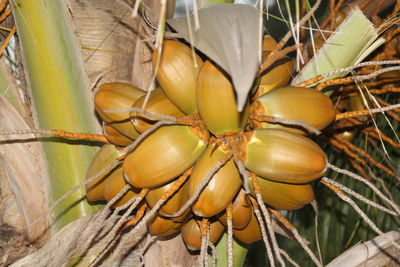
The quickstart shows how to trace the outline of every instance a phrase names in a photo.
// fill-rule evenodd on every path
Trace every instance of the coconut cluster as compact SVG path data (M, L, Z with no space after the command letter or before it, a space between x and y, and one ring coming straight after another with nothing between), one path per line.
M104 134L110 142L102 147L93 160L88 172L88 177L96 174L117 158L121 159L120 165L87 185L87 197L89 201L109 201L129 184L129 189L113 206L120 206L139 194L143 194L143 206L148 211L157 208L155 215L147 223L150 234L167 237L181 233L184 241L190 250L199 250L204 229L208 229L210 242L216 243L225 230L228 220L232 220L234 237L241 242L248 244L261 239L260 227L253 210L259 208L254 196L259 193L268 207L280 210L293 210L301 208L314 199L314 192L310 183L323 175L327 165L326 155L319 146L306 136L307 131L299 126L283 124L282 121L300 121L320 130L330 124L335 119L335 111L331 100L323 94L310 88L284 87L290 79L292 64L289 59L278 62L257 79L254 87L242 112L237 111L236 96L229 76L218 66L202 55L194 54L190 47L180 41L166 40L163 44L162 54L154 53L153 60L157 73L158 87L147 98L145 91L124 83L109 83L101 85L94 98L96 110L103 121ZM266 37L263 44L264 56L277 44L272 38ZM129 146L139 137L143 138L138 145L126 154L121 154L121 148ZM279 118L281 122L275 123L264 118ZM129 110L125 112L107 112L107 110ZM158 209L157 204L161 199L164 204ZM158 122L161 127L154 127Z

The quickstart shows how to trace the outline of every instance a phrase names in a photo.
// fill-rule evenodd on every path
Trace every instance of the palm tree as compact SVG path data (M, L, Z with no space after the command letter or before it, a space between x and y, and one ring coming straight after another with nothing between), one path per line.
M0 124L3 129L11 130L35 128L46 129L59 129L71 132L100 133L100 128L93 111L92 93L99 84L112 81L128 81L141 88L148 88L152 75L151 52L152 38L149 34L161 16L164 2L155 0L141 1L147 8L140 9L139 17L133 17L138 2L133 1L50 1L34 1L12 0L7 8L4 4L2 14L6 14L11 7L17 27L17 36L3 55L3 68L13 71L12 75L6 72L3 87L7 88L5 96L22 88L27 93L22 74L20 54L22 50L24 69L30 89L29 95L35 104L32 109L34 121L27 110L25 101L10 101L14 109L2 99ZM46 159L42 159L42 153L37 143L27 145L5 142L0 148L6 159L4 167L10 186L2 188L3 203L17 203L23 215L14 213L12 218L17 218L20 231L26 233L26 238L19 238L17 242L31 242L38 247L46 244L42 249L24 259L28 262L35 256L39 265L45 265L87 259L92 260L91 256L101 255L101 250L86 253L79 241L87 237L86 226L96 227L92 220L101 213L94 214L103 206L92 206L81 199L86 195L83 189L77 191L61 202L57 202L67 191L82 182L91 159L97 149L92 143L41 138ZM286 214L311 244L312 250L320 252L320 259L325 263L359 240L370 240L374 235L358 217L352 216L350 208L339 203L322 185L316 184L318 191L317 198L319 205L317 216L311 206L300 211ZM189 254L179 236L167 241L158 241L150 247L144 260L146 264L165 264L169 260L191 266L197 258ZM395 148L389 147L380 155L379 141L370 140L371 137L359 132L352 142L363 149L369 148L368 153L378 160L387 160L385 153L395 162ZM368 162L366 175L371 178L384 177L381 187L387 194L395 196L396 190L392 177L384 170L369 168L374 165ZM363 205L362 209L371 214L381 231L397 228L398 221L392 216L385 216L379 210ZM330 157L329 161L343 168L352 168L335 149L341 146L325 146ZM375 201L376 196L373 191L352 181L345 185ZM305 255L304 250L285 238L280 242L291 255ZM226 238L217 247L220 265L226 260ZM370 7L376 3L378 11L392 1L373 1L365 7L375 16L378 12ZM263 263L265 255L263 245L253 245L249 253L256 253ZM137 264L140 259L140 250L135 249L125 263ZM4 263L31 251L25 250L7 250L12 255ZM390 126L382 119L376 121L380 130L390 133ZM316 234L314 217L321 219L317 229L324 229L324 233ZM4 200L7 191L12 191L15 202ZM294 256L302 266L310 261L302 256ZM174 1L167 1L166 14L170 16ZM396 173L398 169L391 161L385 163L391 171ZM398 99L390 99L389 94L382 99L391 103L398 103ZM54 244L69 238L66 246L58 247ZM36 136L56 134L37 130ZM307 6L300 12L300 4L296 1L296 9L299 13L307 11ZM398 123L392 119L392 128L397 129ZM50 233L45 219L50 216ZM236 264L242 264L244 257L236 259ZM331 31L336 23L328 23ZM248 263L257 264L249 256ZM237 245L236 252L245 250ZM28 159L22 159L21 154L28 155ZM22 138L19 134L10 139ZM358 164L353 157L353 167ZM53 258L47 257L50 250ZM9 36L15 32L11 28ZM34 135L24 135L31 139ZM333 177L334 173L328 173L329 177ZM11 116L12 121L4 119ZM51 241L47 242L49 233Z

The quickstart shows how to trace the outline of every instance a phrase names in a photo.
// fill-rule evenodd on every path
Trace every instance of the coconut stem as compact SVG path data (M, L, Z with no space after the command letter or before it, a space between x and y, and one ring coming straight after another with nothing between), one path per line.
M264 216L264 217L266 224L272 243L272 247L275 254L277 258L281 265L285 267L286 266L279 252L279 246L276 239L275 232L274 232L272 224L270 215L263 201L261 194L261 190L259 182L256 176L254 174L252 177L252 182L255 190L257 202L261 208L261 211Z
M376 208L394 216L398 216L397 213L391 210L368 199L354 191L347 187L329 178L325 177L324 177L320 180L324 182L324 183L328 183L335 187L339 190L343 191L353 196L366 204Z
M3 52L8 45L11 39L16 32L16 30L17 30L15 25L14 25L11 31L3 42L0 47L0 54L1 56ZM11 9L8 9L8 16L11 13Z
M348 176L365 184L369 187L383 200L393 207L396 212L396 213L400 215L400 210L398 206L392 201L385 196L378 188L369 181L366 179L348 170L339 168L329 163L328 162L327 167L337 172Z
M270 208L269 209L273 215L274 214L279 221L289 230L290 230L295 238L303 248L310 257L315 264L319 267L320 267L324 266L321 263L307 245L305 240L303 238L298 232L296 228L278 211L274 209Z
M253 205L253 209L254 213L255 214L258 221L261 232L262 238L264 242L266 248L269 261L270 265L273 267L275 266L275 263L273 255L271 246L269 242L264 224L263 218L258 206L257 201L250 197L250 199Z
M199 259L199 266L204 266L208 265L207 252L207 246L208 248L207 241L207 232L209 232L209 222L207 218L203 218L200 225L201 243L201 249Z
M337 114L335 120L345 119L350 118L368 115L375 113L381 113L392 110L400 108L400 104L395 104L386 107L376 108L372 109L360 110L351 111Z
M347 196L337 187L333 185L322 180L321 183L322 183L337 194L341 199L349 204L362 218L375 232L383 237L388 241L394 246L399 249L400 249L400 245L395 242L389 238L387 238L384 234L373 222L362 210L352 199Z
M311 133L318 135L322 133L319 130L305 122L297 120L293 120L285 119L280 118L266 115L262 115L252 114L251 113L250 118L258 122L266 122L271 123L282 124L288 126L299 126L304 129Z
M45 135L73 140L82 140L98 142L105 143L109 143L109 142L104 135L97 134L77 133L68 132L63 130L57 130L51 129L53 130L32 129L29 129L25 130L0 130L0 136L15 135L29 135L33 134L37 136L38 137ZM16 139L13 139L9 141L12 141ZM28 138L31 139L31 137ZM6 141L8 140L3 140Z
M211 250L211 257L212 267L216 267L217 265L217 253L216 248L212 242L211 243L210 241L209 246Z
M286 258L286 260L294 266L296 267L300 267L300 265L290 257L288 253L282 249L280 249L280 253Z
M228 267L233 267L233 227L232 216L233 210L232 203L229 203L226 209L227 219L227 224L228 240L227 245L228 243Z
M396 174L390 169L381 163L377 162L374 158L365 151L362 149L361 149L345 139L344 138L334 137L334 138L360 155L365 158L373 165L377 168L385 172L389 175L395 177L396 177Z
M126 219L143 199L147 193L149 189L142 189L138 196L134 201L129 207L128 209L115 224L113 228L101 242L98 251L102 251L101 252L94 261L89 264L92 266L96 266L96 264L100 262L113 246L113 244L119 240L118 236L116 239L117 234L121 231L122 226L126 223ZM140 220L143 216L147 205L143 204L140 208L137 213L137 220Z

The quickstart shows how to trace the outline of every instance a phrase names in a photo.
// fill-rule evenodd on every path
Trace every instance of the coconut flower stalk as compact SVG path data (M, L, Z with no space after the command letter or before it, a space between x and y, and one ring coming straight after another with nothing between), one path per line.
M80 54L67 18L65 3L61 1L46 0L42 1L30 1L16 0L11 2L13 14L15 19L20 40L33 101L35 122L40 129L62 129L67 131L93 133L96 129L96 124L88 89L87 77L84 71ZM83 180L91 159L96 149L83 142L76 143L60 140L56 142L41 142L47 158L47 187L49 206L64 194ZM96 211L96 207L88 205L85 199L85 190L82 188L57 205L51 216L51 221L57 229L83 216Z

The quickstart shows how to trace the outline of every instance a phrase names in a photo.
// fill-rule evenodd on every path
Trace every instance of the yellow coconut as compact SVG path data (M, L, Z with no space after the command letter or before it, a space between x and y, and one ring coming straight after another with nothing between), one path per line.
M278 43L276 41L272 36L268 35L265 35L263 39L262 48L263 52L266 52L271 51L276 47Z
M128 184L125 180L123 176L122 166L120 166L112 173L110 175L105 182L104 187L104 199L108 201L109 201L119 194L119 192ZM131 198L139 194L140 190L136 188L131 187L131 189L124 194L121 198L114 203L112 207L117 207L122 205L129 201Z
M107 123L103 122L103 132L108 141L115 145L123 147L127 146L133 142L134 141L121 134L111 126L106 124Z
M151 188L158 187L172 181L193 165L205 150L208 139L208 133L198 129L187 126L179 125L165 126L158 129L144 140L138 147L125 158L123 165L124 172L128 180L134 187L141 188Z
M178 109L168 98L160 88L156 88L151 94L146 104L144 109L149 112L154 114L171 116L179 118L186 115ZM149 128L155 124L155 120L147 117L142 114L138 116L136 112L131 112L130 115L133 124L136 130L141 133ZM137 108L142 108L145 100L146 96L143 96L137 100L133 106Z
M181 230L183 239L187 247L191 250L201 250L201 234L200 227L201 221L197 221L193 218L184 224ZM210 221L210 242L214 244L219 240L223 233L225 228L218 220Z
M104 168L122 154L117 150L116 150L114 145L110 144L104 144L101 148L96 154L93 158L87 171L86 178L89 178L97 174ZM88 201L91 202L102 200L104 200L103 196L105 183L109 177L115 170L115 169L99 177L93 181L86 185L87 197Z
M301 184L308 183L322 176L327 167L327 159L326 155L318 145L306 137L280 129L262 129L253 131L253 134L248 136L248 142L246 146L246 154L245 167L252 172L261 177L269 180L286 183Z
M233 203L233 210L232 215L233 229L242 229L246 227L249 223L251 219L252 213L252 207L248 198L244 191L245 190L240 190ZM226 226L227 226L227 219L226 212L219 216L218 219L219 221Z
M231 159L215 173L213 177L198 197L196 202L192 206L192 210L194 214L203 217L210 217L219 213L225 209L228 203L230 203L238 192L241 186L242 180L233 160ZM200 158L196 164L189 179L188 186L188 193L190 197L193 195L206 176L211 170L227 153L221 146L217 147L213 145L209 145L205 153Z
M233 230L233 234L236 239L246 244L250 244L254 242L258 241L262 239L261 232L258 221L254 213L255 212L252 212L250 221L247 226L243 229L239 230Z
M165 203L158 212L162 216L168 216L173 214L179 210L182 206L188 199L188 194L187 189L188 181L186 181ZM175 180L162 186L151 190L147 193L145 198L148 205L151 208L158 202L165 193L173 187L176 182ZM188 209L183 215L190 213L190 209Z
M314 194L312 186L309 184L288 184L275 182L257 177L256 176L252 179L257 179L258 183L259 183L261 192L260 193L262 197L264 202L268 205L277 209L286 210L294 210L302 208L305 205L311 202L314 198ZM255 191L252 182L249 182L250 186L251 193L255 198Z
M277 61L262 73L257 86L255 88L256 92L253 98L256 98L276 88L279 88L287 85L292 77L293 63L289 57L285 57ZM275 47L276 47L277 43L271 36L265 36L263 40L263 59L264 61Z
M188 210L184 212L181 216L175 217L167 217L173 220L175 222L180 223L185 222L191 219L192 217L193 219L194 214L192 213L190 209L188 209Z
M198 76L196 92L198 112L209 130L214 134L218 136L226 133L242 131L247 121L248 113L248 103L243 112L239 113L237 110L236 97L231 83L221 70L216 67L210 62L206 61L200 71Z
M311 88L289 87L285 87L283 88L275 89L257 99L251 106L251 113L257 115L267 115L288 120L295 120L302 121L318 129L322 129L324 128L334 121L336 114L333 103L329 97ZM278 124L262 123L257 125L257 127L268 128L278 128L301 134L307 133L297 127L285 126Z
M270 91L277 88L288 85L288 84L292 77L293 66L293 62L288 56L277 61L273 64L266 70L262 74L257 93L257 96L259 96L269 92Z
M130 139L136 139L139 135L129 120L129 112L115 113L107 113L106 110L123 110L131 107L145 92L129 84L117 82L107 83L100 86L94 97L94 104L97 112L101 118L116 130Z
M173 103L186 114L191 114L197 112L196 101L196 95L195 91L196 85L196 81L199 70L203 63L201 59L198 55L195 55L197 66L193 60L193 55L190 47L178 41L172 40L164 40L162 50L162 55L159 62L157 74L157 80L164 92ZM156 65L158 58L158 51L156 50L153 55L153 65L156 69Z
M367 101L367 105L365 104L362 96L360 95L356 95L354 96L350 96L349 99L349 107L351 111L362 110L374 107L374 105L369 97L366 97L365 100ZM370 117L370 115L366 115L364 116L358 116L357 119L361 121L367 121ZM367 106L368 104L368 108Z
M183 223L177 223L169 219L163 218L157 215L154 219L147 223L150 234L162 237L168 237L176 234L179 233Z

